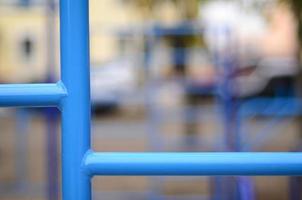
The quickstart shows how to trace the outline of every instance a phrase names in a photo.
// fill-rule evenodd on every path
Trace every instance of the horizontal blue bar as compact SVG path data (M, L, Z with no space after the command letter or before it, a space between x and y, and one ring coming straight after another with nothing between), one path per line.
M59 106L61 99L67 95L65 88L62 82L56 83L32 84L0 84L0 107L11 107L18 106L35 107L44 106Z
M289 175L302 175L302 153L285 153L281 152L275 153L270 152L268 153L100 153L88 152L83 161L83 168L90 176L97 175L171 175Z
M267 116L267 117L271 116L290 117L297 116L301 115L302 111L302 103L300 99L293 97L283 98L285 97L277 97L273 98L256 98L251 100L243 101L241 105L240 111L240 115L243 116Z

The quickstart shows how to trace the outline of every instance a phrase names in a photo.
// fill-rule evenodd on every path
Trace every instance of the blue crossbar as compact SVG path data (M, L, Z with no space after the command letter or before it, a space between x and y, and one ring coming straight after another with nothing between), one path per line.
M61 54L61 71L62 81L54 84L28 84L4 85L0 86L0 106L56 106L62 111L62 191L64 200L87 200L91 199L91 177L95 175L302 175L302 153L188 153L96 153L91 150L90 139L90 97L89 74L89 21L88 0L60 0L60 7Z
M59 82L55 84L4 84L0 85L0 106L7 106L5 107L18 106L58 106L62 98L66 96L66 91L63 84Z
M83 164L83 169L90 175L172 175L186 175L190 176L195 175L302 175L302 153L97 153L89 152L84 159Z

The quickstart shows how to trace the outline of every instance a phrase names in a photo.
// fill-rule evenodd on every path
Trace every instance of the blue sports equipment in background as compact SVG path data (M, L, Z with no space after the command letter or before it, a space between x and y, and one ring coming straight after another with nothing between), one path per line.
M62 81L57 83L45 84L5 84L0 86L0 106L51 106L58 107L62 113L62 191L64 200L86 200L91 199L91 178L95 175L302 175L302 153L287 153L283 152L275 153L165 153L96 153L91 150L90 143L90 98L89 75L89 23L88 0L60 0L61 51L61 69Z

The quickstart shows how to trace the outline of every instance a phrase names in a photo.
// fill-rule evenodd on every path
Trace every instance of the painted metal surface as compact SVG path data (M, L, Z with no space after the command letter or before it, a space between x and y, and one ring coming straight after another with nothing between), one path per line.
M88 0L60 0L60 23L61 45L61 72L62 80L68 92L68 96L62 100L62 175L63 187L62 191L64 200L78 200L91 199L91 185L90 178L82 168L82 160L87 151L90 149L90 113L89 56L89 17Z
M95 153L91 152L86 155L83 165L88 174L93 175L289 175L302 174L302 153Z
M0 106L54 106L59 107L62 112L62 191L64 200L84 200L91 199L91 177L94 175L302 175L302 153L191 153L95 153L90 150L90 97L89 74L89 21L88 0L60 0L61 51L61 62L62 82L51 84L38 84L4 85L0 86Z
M58 82L59 83L41 84L4 84L0 85L0 106L4 107L23 106L29 107L48 106L59 106L60 100L66 96L66 91L62 83Z

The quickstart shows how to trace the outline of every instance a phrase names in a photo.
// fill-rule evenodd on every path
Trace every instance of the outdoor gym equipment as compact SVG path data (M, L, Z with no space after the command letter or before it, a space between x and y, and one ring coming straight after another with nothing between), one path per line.
M302 175L302 153L288 153L284 152L272 153L245 153L241 152L235 153L145 153L107 152L94 152L90 146L90 99L89 76L89 23L88 0L60 0L61 53L61 69L62 81L57 83L37 84L5 84L0 86L0 106L49 106L58 107L62 112L62 191L64 200L86 200L91 199L91 178L96 175L143 175L147 176L156 175L185 175L189 176L200 175L286 175L290 176L297 175Z

